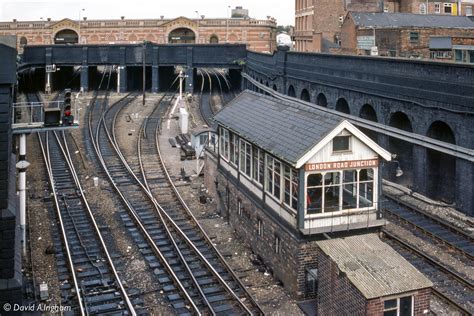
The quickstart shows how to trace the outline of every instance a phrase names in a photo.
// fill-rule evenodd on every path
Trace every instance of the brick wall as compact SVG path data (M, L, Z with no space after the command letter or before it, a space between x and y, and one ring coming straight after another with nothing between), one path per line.
M13 92L12 88L16 80L16 49L0 43L0 59L2 63L0 70L0 164L0 303L5 302L13 303L20 302L22 289L19 224L19 220L16 213L15 176L15 161L11 154L12 143L11 126L11 111L13 99Z
M319 277L317 313L319 315L365 315L366 307L366 300L363 296L350 282L344 273L340 273L339 269L335 263L326 255L321 250L318 254L318 275Z
M414 293L411 293L411 295L414 295L414 307L413 305L414 315L416 316L427 315L423 312L430 309L430 303L431 291L428 287L427 289L421 289ZM367 302L367 316L382 316L384 309L384 298L375 298L377 299L372 299ZM404 296L402 293L398 296Z
M248 49L263 52L276 50L276 25L272 22L264 20L218 19L202 19L198 23L194 20L183 19L169 27L161 24L167 24L160 20L154 21L119 21L114 20L82 21L81 26L75 21L58 21L46 22L38 21L34 23L22 22L0 23L0 35L17 35L17 48L21 51L20 40L25 37L28 45L53 44L56 33L63 29L70 29L81 35L81 43L88 44L101 44L140 43L145 40L160 44L168 43L168 35L171 30L181 27L190 27L195 33L197 43L204 44L209 43L212 35L217 35L219 43L226 43L226 39L231 43L237 43L248 44ZM137 22L128 26L127 22ZM145 22L153 23L145 26Z
M273 216L269 210L263 210L262 200L246 191L233 177L222 171L217 170L217 161L207 153L204 172L204 182L211 195L218 200L219 208L223 209L221 215L228 218L229 224L235 229L236 233L263 261L275 278L283 283L284 287L296 298L305 298L305 273L306 267L316 267L317 259L316 255L317 249L314 243L305 241L300 237L295 227L293 230L281 223ZM280 252L276 253L275 240L277 236L280 241ZM259 220L263 225L263 233L258 235L258 224ZM243 209L241 216L238 212L239 200ZM215 184L216 179L218 183L217 190Z

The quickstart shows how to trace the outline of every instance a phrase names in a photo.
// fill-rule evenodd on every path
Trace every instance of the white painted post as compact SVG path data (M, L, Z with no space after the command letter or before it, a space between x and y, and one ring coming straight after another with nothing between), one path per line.
M19 162L15 165L19 172L18 180L20 212L20 218L21 240L23 253L26 253L26 169L30 165L26 160L26 134L20 134Z

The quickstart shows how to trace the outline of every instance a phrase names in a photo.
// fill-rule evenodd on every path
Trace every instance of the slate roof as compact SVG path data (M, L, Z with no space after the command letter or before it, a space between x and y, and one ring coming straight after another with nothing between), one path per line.
M420 289L427 288L433 286L432 282L428 279L405 259L386 243L382 242L376 234L367 234L354 236L320 241L316 242L323 252L329 256L347 276L353 285L368 299L403 293Z
M323 112L317 109L294 102L280 100L251 91L245 90L213 117L218 123L235 132L248 141L255 144L279 158L293 165L321 140L343 121L342 117L332 114Z
M376 13L354 12L349 12L355 24L360 27L393 28L411 27L428 28L453 28L474 29L474 22L469 17L463 16L439 15L428 15L404 13Z

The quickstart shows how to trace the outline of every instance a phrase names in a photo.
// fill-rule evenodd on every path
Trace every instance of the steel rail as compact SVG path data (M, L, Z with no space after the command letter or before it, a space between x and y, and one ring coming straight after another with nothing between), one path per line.
M184 256L178 246L175 239L172 234L164 218L161 211L157 211L160 220L164 227L168 236L174 247L178 255L189 274L202 299L210 310L213 316L217 314L208 300L203 290L188 264L185 259ZM143 124L141 124L140 130L138 134L138 140L137 144L138 148L138 157L141 171L142 171L143 182L146 186L145 188L151 195L151 191L148 185L146 174L144 173L142 157L141 152L141 134L144 133L144 127L147 123L147 119L145 119ZM154 205L156 209L156 201L153 201ZM114 141L115 139L115 132L114 135ZM116 116L114 120L115 123ZM143 135L146 136L146 134Z
M94 149L101 165L111 184L125 205L135 222L147 241L149 245L153 250L155 254L160 260L165 268L173 279L174 283L178 286L188 302L196 313L197 315L201 315L201 313L182 283L180 282L178 277L168 263L165 257L155 243L145 227L144 226L134 208L118 187L113 178L107 166L99 147L99 132L101 124L105 128L104 116L106 112L104 111L101 116L95 134L92 130L91 122L89 120L89 131L93 144ZM107 111L118 104L119 103L114 103ZM114 146L111 147L115 150Z
M250 314L252 313L241 301L235 293L223 279L220 275L214 268L200 251L175 222L167 213L156 200L152 194L148 191L144 185L138 178L135 174L122 154L119 147L115 142L116 151L129 173L136 181L144 191L151 200L155 206L157 212L161 212L165 217L172 225L175 230L183 239L195 252L201 260L208 268L212 273L221 283L231 295L235 297L245 310ZM114 140L116 142L115 137Z
M99 239L101 245L106 256L107 261L112 271L126 304L129 311L130 311L131 315L136 316L137 314L124 287L121 279L114 264L111 256L108 250L99 227L96 221L89 204L85 197L85 193L82 187L74 166L67 143L64 130L62 134L65 150L60 143L59 137L57 135L55 131L54 134L58 142L60 148L65 158L75 182L85 206L88 214L93 224L95 230Z
M464 239L472 243L473 238L458 228L449 223L441 220L428 213L418 209L404 202L399 200L393 196L385 193L384 195L395 203L399 204L405 207L413 212L425 217L437 224L447 229L453 233L458 235ZM470 254L458 246L438 235L429 231L413 221L412 221L397 213L396 211L386 207L384 207L384 211L389 213L400 220L405 222L413 226L425 234L444 244L445 244L454 249L462 254L466 257L472 260L474 259L473 255Z
M461 275L455 271L450 268L444 266L439 262L435 260L421 251L417 249L392 233L383 228L382 231L387 237L395 241L410 251L428 262L446 274L450 276L457 282L463 286L473 291L474 290L473 283L469 282ZM440 292L443 297L448 300L450 304L460 309L467 315L472 314L467 309L456 302L437 289L434 290Z
M63 220L60 210L59 202L54 185L54 180L51 167L51 163L49 157L49 147L46 142L46 149L43 144L40 133L37 133L39 142L43 157L46 167L50 186L53 194L53 198L55 206L56 212L60 225L61 234L66 252L67 259L73 281L80 312L82 316L86 315L85 307L83 306L83 302L81 298L81 291L79 287L74 263L72 259L72 256Z
M262 90L274 97L280 100L299 103L314 109L342 117L359 126L389 136L417 145L444 153L467 161L474 162L474 149L471 149L448 143L415 133L402 130L394 127L388 126L334 110L292 97L286 95L278 92L260 83L245 73L241 73L243 77Z
M225 260L217 248L213 246L211 240L203 228L199 223L191 211L179 192L173 182L164 162L161 152L159 144L159 132L158 127L155 132L155 145L163 171L173 191L188 215L194 223L206 240L208 244L212 246L218 257L220 261L244 291L252 303L258 310L260 314L264 314L260 307L255 300L246 289L238 277L230 267ZM246 310L251 314L253 313L246 307Z

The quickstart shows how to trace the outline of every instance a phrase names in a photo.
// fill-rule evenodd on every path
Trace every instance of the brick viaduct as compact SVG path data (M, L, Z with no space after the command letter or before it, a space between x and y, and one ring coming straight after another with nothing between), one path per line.
M279 92L335 110L456 145L470 150L471 159L456 158L427 148L421 144L412 144L384 135L365 131L381 145L397 155L404 175L398 179L394 175L395 164L386 166L384 177L407 186L430 197L455 204L458 209L470 215L474 215L474 165L472 159L474 144L474 66L446 63L375 57L301 53L288 52L283 49L272 55L248 52L246 70L248 74L259 82ZM245 88L258 89L251 84L244 82Z
M186 86L188 91L193 91L194 70L199 67L220 67L232 69L233 75L242 69L254 79L278 92L358 117L437 140L462 151L465 155L449 155L429 148L422 139L414 143L368 130L366 132L388 150L396 154L404 175L399 178L394 177L396 165L391 163L385 167L385 178L404 185L415 191L451 204L467 214L474 214L474 100L474 65L434 62L417 60L362 56L351 56L289 52L282 48L272 55L247 51L244 45L164 45L150 44L145 49L145 65L150 68L152 80L151 92L160 91L161 68L182 65L186 66L189 78ZM121 72L121 81L125 78L128 67L140 66L143 62L141 45L78 45L72 46L34 46L25 48L24 61L27 65L63 64L82 66L81 85L87 85L87 73L83 70L94 65L118 65ZM241 88L259 89L247 80L241 80ZM126 91L126 81L121 84L121 91Z

